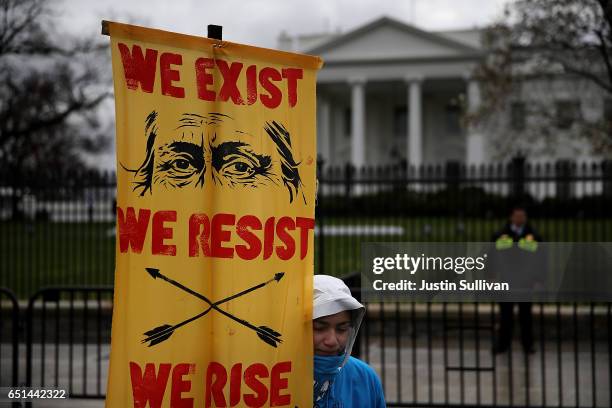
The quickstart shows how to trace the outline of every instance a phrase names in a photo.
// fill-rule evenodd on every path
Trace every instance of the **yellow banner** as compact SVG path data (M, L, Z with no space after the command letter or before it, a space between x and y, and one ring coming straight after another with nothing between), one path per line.
M111 355L106 407L312 407L312 333L311 324L316 148L315 126L316 74L322 63L318 58L109 22L116 108L117 156L117 245Z

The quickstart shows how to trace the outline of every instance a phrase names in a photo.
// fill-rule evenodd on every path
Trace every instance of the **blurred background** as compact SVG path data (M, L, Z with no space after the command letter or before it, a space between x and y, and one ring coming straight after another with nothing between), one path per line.
M109 348L115 242L115 209L114 108L108 39L99 35L102 18L204 36L207 24L223 25L225 40L322 56L325 62L317 82L318 205L316 209L315 272L343 277L358 295L361 242L413 241L418 242L488 241L506 222L513 206L523 205L531 223L546 241L610 241L612 237L612 2L591 0L334 1L290 2L273 1L221 2L106 1L102 4L80 1L0 0L0 386L23 385L62 388L96 406L104 399ZM524 353L517 334L507 353L493 354L499 321L496 304L370 304L355 353L370 363L380 374L390 406L610 406L612 402L612 315L609 304L533 304L534 353Z

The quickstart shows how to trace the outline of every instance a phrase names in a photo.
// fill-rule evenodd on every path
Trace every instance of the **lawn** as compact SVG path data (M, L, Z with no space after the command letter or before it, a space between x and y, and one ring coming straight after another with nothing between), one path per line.
M340 276L360 271L360 251L361 243L370 242L486 242L490 241L494 232L504 225L504 219L473 219L431 218L343 218L323 219L323 227L334 227L331 231L337 231L339 226L362 225L362 232L359 236L333 235L324 234L322 244L320 235L318 235L315 244L315 271ZM545 240L551 242L567 242L612 241L612 219L545 219L532 222ZM403 229L403 235L387 235L377 234L383 225ZM368 233L369 226L374 233ZM320 256L324 258L322 263Z
M112 223L21 223L5 222L0 224L0 287L8 287L21 297L30 295L38 288L51 285L84 284L91 285L112 284L114 273L114 250L115 240L113 235L108 233L115 227Z
M0 287L8 287L22 297L27 297L40 287L52 285L107 285L113 283L115 238L111 233L114 226L110 223L53 223L49 222L27 223L2 222L0 226ZM360 263L360 247L362 242L376 242L404 241L419 242L488 241L495 230L501 227L503 219L485 219L368 217L354 218L318 218L319 232L322 221L325 235L318 234L315 240L315 271L340 276L359 271ZM612 219L596 220L574 218L561 220L557 219L534 220L534 224L547 241L612 241ZM402 232L398 235L385 235L387 231ZM360 225L359 230L350 229ZM329 226L334 232L331 236ZM394 227L384 229L380 226Z

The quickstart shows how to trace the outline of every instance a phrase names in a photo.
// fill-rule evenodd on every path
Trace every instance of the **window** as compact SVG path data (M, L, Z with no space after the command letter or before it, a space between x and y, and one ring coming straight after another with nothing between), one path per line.
M525 104L522 102L513 102L510 107L510 128L516 131L520 131L524 130L526 125L526 121Z
M348 107L344 109L343 116L343 126L344 134L346 138L350 138L352 133L352 109Z
M569 129L576 120L580 118L580 108L579 101L575 100L563 100L556 102L556 121L558 129Z
M394 137L401 138L406 137L408 128L407 125L408 118L407 114L407 110L406 106L397 106L394 111L393 125Z
M605 122L611 123L612 121L612 99L608 98L606 98L605 100L604 98L603 114L603 118Z
M445 111L445 126L448 133L456 134L461 132L461 109L457 100L453 98L453 99L446 104Z

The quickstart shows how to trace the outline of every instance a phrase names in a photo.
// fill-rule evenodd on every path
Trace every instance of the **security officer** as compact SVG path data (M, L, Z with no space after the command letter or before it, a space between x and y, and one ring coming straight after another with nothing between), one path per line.
M509 221L501 230L494 234L493 239L496 249L500 251L510 248L516 244L520 250L531 252L537 251L537 243L542 241L541 237L537 232L527 221L527 214L525 208L521 206L514 206L511 211ZM500 311L500 326L496 343L494 347L495 353L502 353L508 350L512 342L513 328L513 312L515 303L511 302L499 303ZM519 305L519 321L521 333L521 341L523 349L526 353L534 353L533 342L532 315L531 309L533 305L529 302L522 302L517 304ZM526 273L523 271L518 271L518 273Z

